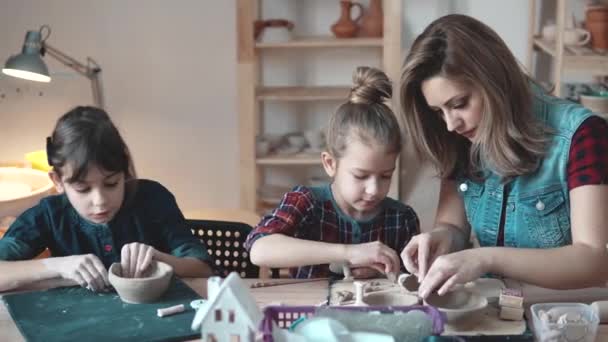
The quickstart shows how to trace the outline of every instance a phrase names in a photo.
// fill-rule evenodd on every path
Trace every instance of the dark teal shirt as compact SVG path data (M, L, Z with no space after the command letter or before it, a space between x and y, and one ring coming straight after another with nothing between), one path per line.
M191 257L206 261L210 259L202 242L196 238L186 226L184 217L178 207L174 196L159 183L148 180L137 180L137 185L130 199L126 201L114 218L108 224L95 224L81 217L72 206L64 194L46 197L34 207L29 209L19 216L0 241L0 260L18 260L31 259L48 247L53 257L87 254L95 254L107 268L114 262L119 262L122 247L126 244L136 242L147 244L162 252L168 253L178 257Z

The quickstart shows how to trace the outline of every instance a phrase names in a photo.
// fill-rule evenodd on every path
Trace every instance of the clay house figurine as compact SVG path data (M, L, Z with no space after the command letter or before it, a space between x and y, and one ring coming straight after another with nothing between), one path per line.
M263 316L249 290L248 286L243 282L236 272L232 272L224 279L213 277L208 278L207 293L208 297L206 302L198 308L191 326L192 330L201 330L201 341L206 342L232 341L237 342L252 342L257 340L258 326ZM277 335L275 341L285 341L285 336L281 329L273 325L273 335Z

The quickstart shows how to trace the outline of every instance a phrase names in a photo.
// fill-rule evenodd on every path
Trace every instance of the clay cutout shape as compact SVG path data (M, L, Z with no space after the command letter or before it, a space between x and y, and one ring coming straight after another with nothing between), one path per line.
M419 284L416 276L411 274L406 274L404 273L399 276L397 281L398 285L404 289L408 292L415 294L418 294Z
M153 302L162 296L168 288L173 274L173 268L169 265L163 262L157 261L153 261L141 277L137 278L126 278L122 277L121 263L113 263L109 270L109 281L117 292L123 302L134 304Z

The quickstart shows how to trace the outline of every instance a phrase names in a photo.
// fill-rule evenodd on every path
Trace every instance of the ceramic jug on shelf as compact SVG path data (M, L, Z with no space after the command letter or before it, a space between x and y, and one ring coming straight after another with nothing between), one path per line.
M359 29L357 23L361 17L363 13L363 9L362 5L356 2L348 0L340 0L341 11L341 15L339 19L331 26L331 30L337 38L350 38L354 37ZM352 18L352 8L355 7L359 8L359 13L355 19Z
M361 19L361 22L359 32L359 36L366 37L383 37L383 17L382 0L370 0L369 7L365 12Z
M602 50L608 50L608 6L600 5L596 5L594 6L588 6L586 10L585 27L591 34L591 45L593 49Z

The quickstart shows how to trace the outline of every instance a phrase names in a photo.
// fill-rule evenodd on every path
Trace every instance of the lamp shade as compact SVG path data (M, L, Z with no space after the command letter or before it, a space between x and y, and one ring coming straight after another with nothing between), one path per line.
M41 57L41 34L37 31L28 31L20 54L11 56L6 62L2 72L8 75L29 80L43 82L50 82L51 79L49 75L48 69Z

